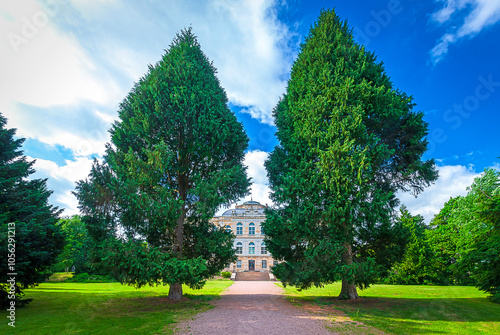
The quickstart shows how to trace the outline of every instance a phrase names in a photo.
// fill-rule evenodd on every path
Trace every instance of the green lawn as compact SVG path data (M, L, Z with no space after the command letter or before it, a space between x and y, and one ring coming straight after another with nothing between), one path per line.
M59 282L64 281L73 277L74 273L72 272L57 272L53 274L52 275L48 281L51 282Z
M355 322L344 322L339 326L332 329L336 332L354 334L376 333L377 330L388 333L397 334L500 334L500 305L488 301L485 294L474 287L440 286L375 285L366 290L358 292L362 299L351 301L340 301L336 299L340 291L340 282L320 288L313 288L299 292L295 288L287 287L285 291L291 301L296 304L303 305L310 304L338 309L348 315L351 320L360 322L370 327L370 331Z
M27 290L26 298L35 298L28 306L16 310L16 328L8 326L7 311L0 311L1 322L0 329L1 334L127 334L171 334L175 323L210 308L209 301L215 298L224 290L233 283L228 280L213 280L208 282L202 290L194 290L184 287L185 298L179 302L173 303L166 299L168 292L168 286L142 288L138 290L118 283L78 283L52 282L44 283L36 288Z

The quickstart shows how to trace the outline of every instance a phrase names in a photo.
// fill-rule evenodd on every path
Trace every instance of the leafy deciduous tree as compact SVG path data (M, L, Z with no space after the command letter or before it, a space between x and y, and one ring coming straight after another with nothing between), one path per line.
M484 242L493 230L494 223L485 221L481 213L486 200L492 197L498 185L500 173L492 169L486 169L481 177L476 178L471 186L467 188L468 192L466 196L458 196L449 200L431 222L431 229L427 233L429 243L434 253L434 276L442 279L452 284L470 285L475 283L471 270L471 264L464 261L464 257L477 247L477 243Z
M493 302L500 303L500 173L497 173L496 187L489 195L485 192L479 196L479 201L477 212L479 218L484 225L484 234L478 236L470 251L464 258L464 264L467 264L478 287L482 290L491 294L491 299Z
M60 269L55 271L70 271L74 266L76 274L91 271L88 265L88 235L87 230L80 216L76 215L71 216L73 217L69 217L59 220L58 224L65 235L66 239L66 244L62 253L57 258L58 263L53 267Z
M406 245L402 260L394 264L391 270L390 281L399 284L421 284L433 282L433 278L431 269L433 256L432 251L426 239L426 232L428 228L424 223L424 219L421 215L412 216L406 207L402 206L399 219L409 232L408 241Z
M474 180L473 184L468 189L467 195L450 199L431 223L432 229L428 232L430 244L435 254L438 266L436 270L437 276L446 278L453 284L475 284L482 290L491 293L493 301L500 302L500 235L499 231L500 221L500 172L493 169L486 169L482 175Z

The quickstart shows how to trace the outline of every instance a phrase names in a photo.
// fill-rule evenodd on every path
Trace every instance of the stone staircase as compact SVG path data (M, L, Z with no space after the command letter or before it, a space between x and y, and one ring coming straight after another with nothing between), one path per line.
M270 281L270 278L269 273L261 272L237 272L235 280L238 281Z

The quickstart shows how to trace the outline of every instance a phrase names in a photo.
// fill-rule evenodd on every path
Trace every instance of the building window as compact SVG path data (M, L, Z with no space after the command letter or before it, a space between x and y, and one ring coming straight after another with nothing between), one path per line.
M265 269L267 268L267 260L262 260L262 268Z
M253 255L254 253L255 255L255 244L252 242L250 242L249 245L249 254Z
M249 235L255 235L255 227L254 223L250 223L249 226Z
M260 229L260 233L261 235L265 235L264 229L261 225Z
M236 233L238 235L242 235L243 233L243 226L241 222L237 224Z
M273 266L274 266L278 265L278 261L274 260L273 262Z
M230 225L226 225L225 228L226 231L231 232L231 226Z
M267 253L267 249L265 244L264 241L261 245L261 253L262 255L266 255Z
M236 245L236 254L242 254L242 243L240 242L239 241Z
M242 267L242 263L241 260L237 260L236 266L237 268L241 268Z

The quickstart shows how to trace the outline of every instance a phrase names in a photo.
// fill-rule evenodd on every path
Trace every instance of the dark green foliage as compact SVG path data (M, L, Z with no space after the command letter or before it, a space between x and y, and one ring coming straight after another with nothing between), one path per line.
M64 246L64 237L57 225L59 210L48 203L48 199L51 193L46 186L46 180L40 179L28 179L29 176L35 172L33 168L34 161L29 162L20 149L25 139L14 139L15 129L6 129L6 120L0 113L0 248L2 252L2 260L0 266L0 300L3 306L9 302L8 295L9 287L5 284L9 278L8 273L15 272L17 307L23 304L20 298L24 289L34 286L46 280L52 274L49 269ZM9 254L15 254L15 268L10 270L7 260ZM10 236L15 240L8 242L9 223L15 227L15 236Z
M323 11L306 40L293 67L286 94L274 110L279 143L266 162L273 202L278 206L267 211L267 219L264 225L269 249L275 258L286 261L274 268L274 273L286 285L295 285L302 288L329 283L342 279L350 292L343 291L340 296L357 297L354 285L364 288L390 268L390 262L397 260L398 256L380 257L384 241L395 240L388 245L391 251L400 250L404 241L398 235L402 228L392 219L394 208L398 202L394 195L399 190L418 193L437 177L433 161L422 161L421 157L427 147L426 135L427 129L422 113L413 111L414 105L410 96L394 88L381 63L377 62L375 56L353 41L352 33L333 11Z
M120 121L115 123L111 130L111 140L103 163L95 162L88 180L80 182L77 187L77 195L88 231L94 242L92 260L111 271L121 282L139 286L147 284L168 284L179 289L182 282L196 288L202 287L206 279L218 274L229 263L236 258L232 246L233 236L223 229L219 229L209 222L219 207L236 200L247 193L249 181L242 163L248 140L242 126L227 106L227 97L215 75L216 70L203 53L193 33L189 29L179 33L163 57L135 86L121 104L119 110ZM179 294L171 291L173 299L181 298Z

